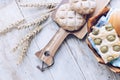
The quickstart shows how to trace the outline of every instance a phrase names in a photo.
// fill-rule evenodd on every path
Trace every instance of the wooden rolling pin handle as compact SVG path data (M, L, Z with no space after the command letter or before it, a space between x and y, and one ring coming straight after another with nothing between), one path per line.
M50 66L54 63L53 60L54 57L57 50L63 41L67 36L69 33L63 29L61 28L60 28L53 37L50 41L45 47L46 48L44 48L36 53L36 56L40 58L38 59L40 59L49 66Z

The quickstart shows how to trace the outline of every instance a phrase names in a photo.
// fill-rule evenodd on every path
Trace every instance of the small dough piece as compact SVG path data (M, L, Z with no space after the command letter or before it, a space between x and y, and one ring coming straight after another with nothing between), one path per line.
M94 0L69 0L70 6L71 4L71 9L76 11L77 12L81 14L88 14L93 13L96 7L96 1Z
M95 37L94 42L96 45L100 45L102 43L102 39L98 38L96 38Z
M60 6L56 12L55 16L55 20L60 26L61 27L66 30L70 31L74 31L79 29L84 25L86 21L85 16L82 15L75 12L76 11L71 10L70 5L71 4L66 3L68 4L64 4Z
M106 37L108 41L112 42L113 41L115 40L116 36L112 34L111 34Z
M100 49L102 53L106 53L108 50L108 46L104 45L103 47L102 45Z
M99 29L93 29L92 32L93 35L98 35L99 33Z
M120 45L114 45L113 48L114 51L119 52L120 50Z

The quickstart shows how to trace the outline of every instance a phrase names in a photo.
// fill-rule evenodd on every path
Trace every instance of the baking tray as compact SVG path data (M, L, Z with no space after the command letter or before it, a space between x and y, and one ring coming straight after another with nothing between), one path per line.
M88 35L92 30L92 26L94 26L98 21L101 17L102 16L107 14L110 9L109 7L106 7L100 11L97 15L93 16L90 18L89 17L88 24ZM95 57L98 62L105 65L112 71L116 73L120 73L120 68L116 67L112 66L114 65L109 64L105 64L103 60L100 56L92 46L87 37L86 41L89 47L93 52Z

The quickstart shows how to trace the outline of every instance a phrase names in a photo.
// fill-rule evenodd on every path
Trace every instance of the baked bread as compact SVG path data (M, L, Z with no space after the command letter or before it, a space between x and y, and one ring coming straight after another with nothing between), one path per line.
M93 27L93 29L91 33L89 34L89 38L92 38L93 43L94 41L95 46L94 46L99 55L101 56L105 63L111 62L113 60L119 57L120 55L120 41L114 28L110 25L107 25L103 26L101 28L95 27Z
M69 0L70 6L71 4L71 9L76 11L77 12L81 14L88 14L93 13L96 7L96 1L94 0Z
M120 36L120 21L119 23L120 19L120 9L113 11L110 16L109 22L113 25L118 35Z
M60 26L61 27L66 30L70 31L74 31L79 29L84 25L86 21L85 16L82 15L75 12L76 11L71 10L70 6L71 5L67 3L62 5L61 5L56 12L55 16L55 20Z

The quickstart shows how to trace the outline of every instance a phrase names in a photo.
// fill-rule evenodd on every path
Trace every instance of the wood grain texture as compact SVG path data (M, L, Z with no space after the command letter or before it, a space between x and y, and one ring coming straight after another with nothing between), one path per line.
M39 69L36 68L37 65L41 65L41 61L35 56L35 52L43 48L50 40L57 31L59 27L53 22L52 22L48 24L50 25L46 25L40 33L33 39L29 49L26 57L22 64L18 65L16 65L16 62L20 53L19 52L21 51L13 52L11 51L14 46L23 38L25 34L29 32L31 29L32 28L18 31L15 31L15 30L8 34L0 37L0 80L120 80L120 75L112 72L105 66L97 62L91 50L90 50L85 42L85 40L80 40L73 36L68 36L66 40L63 43L57 52L56 56L55 57L55 62L53 66L49 69L42 73ZM9 5L2 9L0 9L0 29L3 29L8 25L20 19L25 18L28 16L30 16L36 13L43 13L46 11L41 11L41 9L36 8L30 9L32 8L20 8L16 2L17 1L13 0L13 2ZM119 6L120 4L120 0L112 0L111 4L109 4L113 7L117 7L120 8ZM23 2L30 2L43 1L43 0L21 0ZM56 2L61 2L58 0L44 0L49 2L51 1Z

